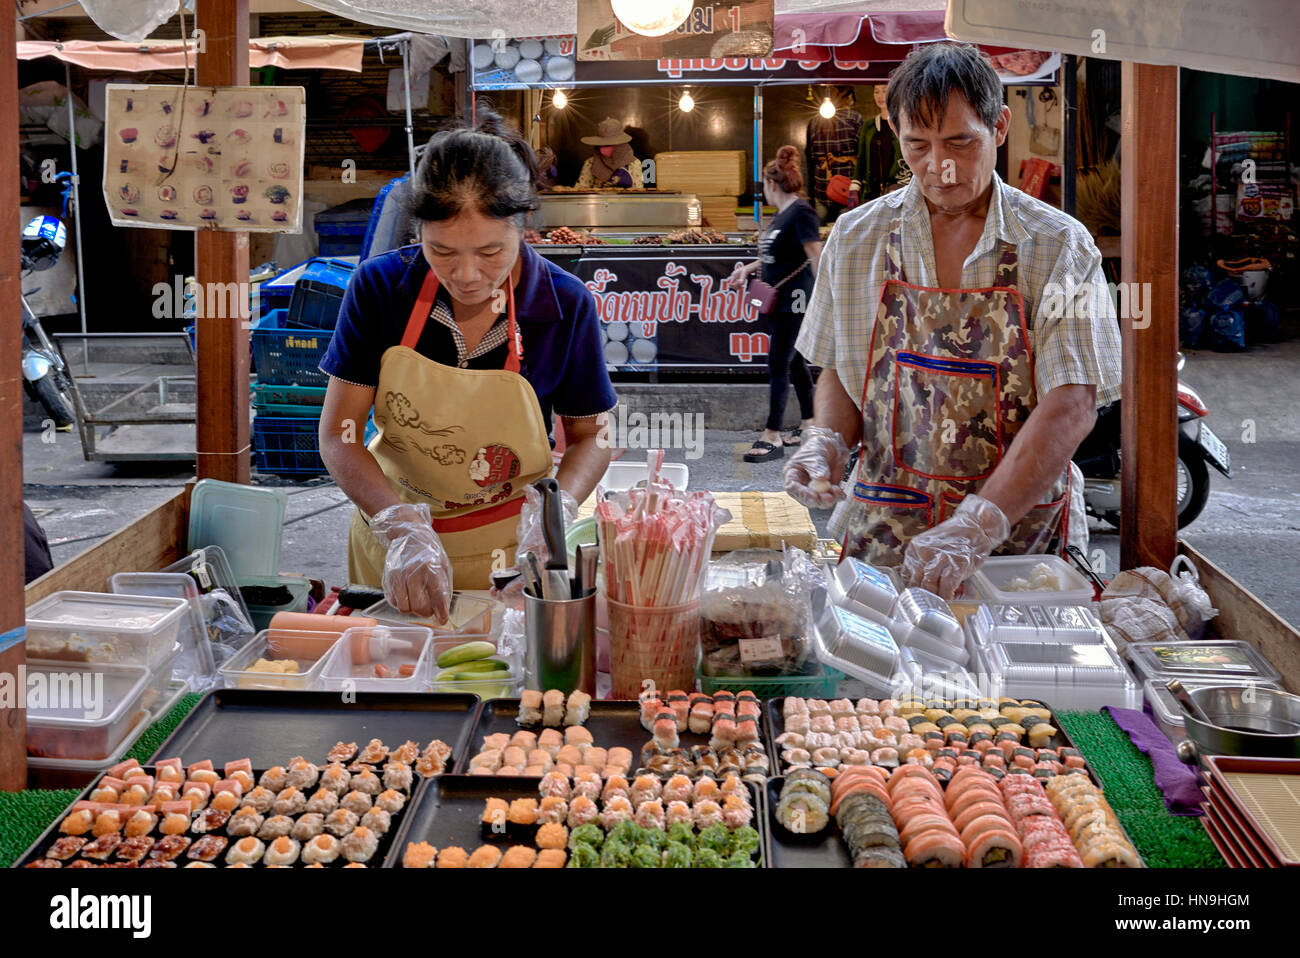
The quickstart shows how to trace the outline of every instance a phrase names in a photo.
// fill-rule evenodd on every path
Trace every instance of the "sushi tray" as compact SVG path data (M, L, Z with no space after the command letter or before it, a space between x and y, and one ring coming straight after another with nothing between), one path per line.
M219 763L248 756L256 768L267 768L295 754L322 761L335 742L365 741L372 738L390 742L442 740L452 747L452 757L447 767L451 771L466 752L469 732L480 700L473 694L378 693L358 692L348 700L338 691L283 691L220 689L206 694L154 754L152 758L176 756L187 762L208 758Z
M694 778L707 766L715 775L733 770L758 783L772 770L765 742L766 730L761 711L756 719L757 742L732 746L719 745L710 732L673 731L672 742L661 740L662 747L655 745L655 736L642 725L642 710L638 701L593 700L579 732L571 726L548 729L541 725L519 725L520 699L489 699L483 703L468 741L469 762L458 765L456 771L490 775L492 769L479 769L492 749L494 737L504 743L522 729L540 734L563 735L563 745L576 747L565 752L551 748L553 763L572 766L595 765L598 772L611 771L618 765L625 775L647 767L663 778L680 771ZM516 771L534 778L551 768L549 760L544 768L516 763ZM535 744L547 749L545 740ZM499 772L502 764L494 763Z
M410 810L389 851L384 867L766 867L765 817L761 787L736 779L724 786L712 781L703 787L716 797L733 797L727 808L739 808L740 801L722 788L744 792L750 814L748 826L736 818L722 819L722 806L705 795L683 808L680 824L668 824L662 797L669 785L656 782L658 799L636 793L636 787L652 787L636 778L623 782L596 779L591 791L583 791L578 782L553 775L537 778L447 775L428 780ZM685 794L701 784L682 782L678 784ZM615 793L632 796L619 802Z
M1211 840L1217 837L1231 850L1231 857L1220 847L1220 854L1234 867L1271 868L1280 867L1277 861L1262 847L1230 804L1215 792L1212 786L1202 786L1206 799L1202 804L1203 818L1213 823L1216 831Z
M1217 813L1221 834L1247 858L1256 857L1264 862L1264 867L1300 867L1300 760L1219 755L1210 755L1203 759L1208 772L1207 813Z
M958 767L971 763L994 770L995 776L1018 764L1045 778L1072 768L1084 768L1097 786L1103 785L1064 730L1055 721L1055 710L1045 703L1035 701L1039 715L1021 720L1046 724L1050 734L1029 735L1028 730L1000 715L989 720L970 708L954 717L948 709L908 710L907 703L894 700L838 700L833 704L840 712L829 711L833 703L820 699L792 699L817 713L791 729L787 727L787 696L767 700L765 715L773 774L788 774L792 767L836 767L861 764L879 765L887 770L909 762L909 753L928 768L946 769L949 778ZM845 742L844 733L853 738L856 748L821 743ZM806 727L824 737L815 739L799 729ZM1004 723L1012 732L998 733Z
M906 764L889 771L877 766L845 766L831 774L801 766L768 781L766 788L768 859L771 867L954 868L1142 867L1142 860L1098 786L1080 770L1042 781L1023 769L998 779L988 771L971 765L960 768L949 783L941 783L933 771L919 764Z
M257 770L246 758L218 765L210 761L193 762L186 768L178 757L142 767L132 759L118 764L85 789L61 816L28 849L14 867L50 868L311 867L377 867L383 862L414 801L430 779L420 778L405 760L419 755L417 743L411 742L392 752L353 755L375 759L376 764L357 762L321 766L297 755L287 765Z

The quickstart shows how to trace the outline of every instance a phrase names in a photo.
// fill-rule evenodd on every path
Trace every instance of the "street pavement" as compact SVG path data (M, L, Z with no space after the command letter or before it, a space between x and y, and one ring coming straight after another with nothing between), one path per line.
M1198 391L1210 409L1209 424L1231 449L1234 476L1230 481L1211 469L1212 496L1202 516L1183 532L1185 537L1294 625L1300 626L1300 591L1296 587L1300 546L1300 375L1300 336L1282 344L1253 348L1244 355L1189 351L1183 380ZM176 493L192 473L191 467L121 467L84 461L75 435L55 434L52 444L39 428L37 416L29 415L24 440L24 493L48 534L56 563L65 561ZM328 478L295 485L272 477L258 477L259 482L285 487L289 494L281 562L283 571L307 572L332 584L346 581L347 530L352 506ZM688 437L666 452L669 461L685 461L690 471L690 487L721 491L774 490L781 487L781 462L747 465L740 458L758 433L764 409L755 406L753 432L706 429L702 448ZM1104 523L1094 523L1092 550L1103 550L1106 576L1118 570L1118 533ZM822 532L829 514L815 513L814 520ZM628 451L628 459L640 458L639 451Z

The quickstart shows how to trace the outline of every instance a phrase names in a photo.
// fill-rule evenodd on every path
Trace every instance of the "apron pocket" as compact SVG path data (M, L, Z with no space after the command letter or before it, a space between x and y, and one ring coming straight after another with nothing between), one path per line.
M899 466L926 479L951 480L977 480L987 477L1001 460L1002 430L999 403L1001 392L1001 366L987 361L944 358L909 352L898 352L895 362L895 383L892 422L893 457Z
M858 556L873 564L894 565L901 563L904 548L910 539L934 525L934 498L926 492L904 486L874 483L858 480L852 488L852 508L849 513L844 541L845 554Z

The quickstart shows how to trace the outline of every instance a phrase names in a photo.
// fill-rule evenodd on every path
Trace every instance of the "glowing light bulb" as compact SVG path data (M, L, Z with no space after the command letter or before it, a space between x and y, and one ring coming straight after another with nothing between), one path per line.
M612 0L611 6L617 19L632 32L649 37L662 36L675 30L690 15L694 5L693 0Z
M690 92L684 92L679 101L679 108L682 112L687 113L692 112L695 102L689 93Z
M566 106L569 100L563 90L555 90L553 94L552 101L553 108L563 110Z
M834 105L828 96L822 103L819 109L820 116L827 119L834 117L836 110Z

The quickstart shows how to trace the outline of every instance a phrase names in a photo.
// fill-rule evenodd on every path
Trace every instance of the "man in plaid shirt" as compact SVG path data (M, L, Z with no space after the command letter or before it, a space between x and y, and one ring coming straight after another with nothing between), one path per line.
M974 46L937 42L920 47L892 76L887 93L888 113L913 176L909 185L840 216L826 243L797 347L810 363L824 367L816 389L814 422L785 469L786 491L809 507L837 509L830 526L850 553L880 565L900 565L905 583L950 597L995 549L1019 555L1067 543L1072 453L1094 425L1096 407L1119 396L1120 336L1099 253L1086 229L1070 216L1004 184L994 171L997 149L1006 139L1011 119L997 74ZM851 445L860 447L859 467L846 490L839 486Z
M862 115L852 108L854 97L852 87L842 86L836 89L835 97L838 101L838 108L834 116L828 119L816 114L808 124L806 152L807 169L811 171L812 187L811 194L814 206L823 222L833 221L845 207L842 203L829 199L827 195L827 184L832 176L843 175L851 180L855 175L859 136L864 121Z

